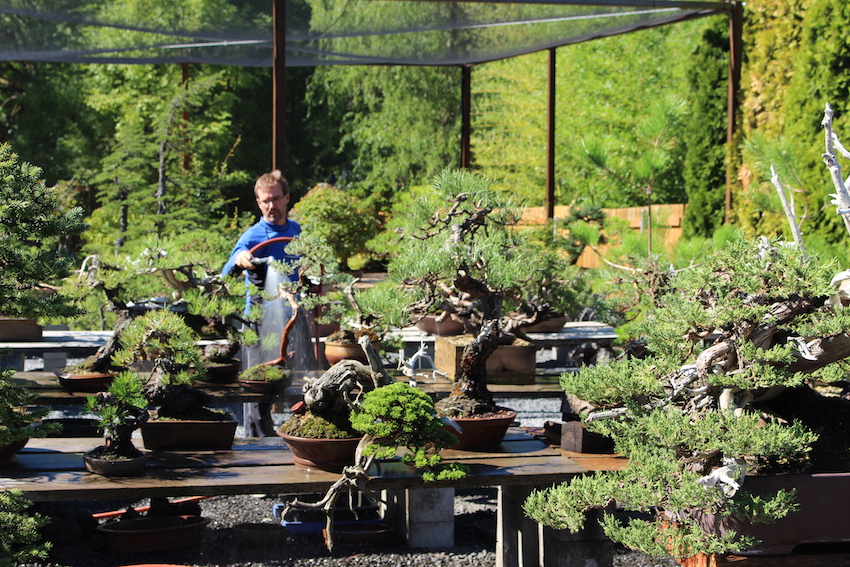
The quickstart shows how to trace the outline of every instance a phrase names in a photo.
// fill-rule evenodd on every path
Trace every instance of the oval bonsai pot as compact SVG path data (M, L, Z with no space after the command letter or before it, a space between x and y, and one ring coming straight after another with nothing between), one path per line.
M86 469L92 473L110 477L133 476L142 474L147 460L147 455L143 454L130 458L113 459L98 457L97 448L84 454L83 458Z
M77 391L82 392L101 392L107 390L114 379L115 375L111 373L81 372L77 373L66 373L56 372L59 382L65 389L73 392Z
M210 523L210 519L197 516L165 516L161 517L147 517L130 520L114 521L97 526L97 531L104 536L106 547L110 552L138 552L168 550L196 546L201 542L205 528Z
M426 315L416 323L415 327L428 334L440 336L451 336L465 333L465 327L464 323L455 320L448 316L443 321L438 321L436 315Z
M316 469L331 472L341 472L344 467L354 464L355 452L361 437L342 439L319 439L296 437L277 431L277 435L282 437L293 454L293 460L296 467L304 469Z

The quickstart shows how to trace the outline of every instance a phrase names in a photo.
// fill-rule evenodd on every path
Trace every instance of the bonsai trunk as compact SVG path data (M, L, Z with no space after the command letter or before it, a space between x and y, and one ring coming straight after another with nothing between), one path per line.
M487 387L486 363L488 359L498 347L500 338L499 319L501 313L502 293L492 291L480 281L469 277L464 270L459 270L462 275L455 280L455 286L462 292L480 300L483 323L478 333L470 344L465 347L461 355L460 372L450 396L438 404L438 409L464 404L470 413L479 413L490 411L494 406L493 397ZM483 410L482 405L488 406Z

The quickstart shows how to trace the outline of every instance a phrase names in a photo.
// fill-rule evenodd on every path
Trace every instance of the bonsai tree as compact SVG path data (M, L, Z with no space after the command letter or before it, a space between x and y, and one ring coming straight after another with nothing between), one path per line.
M611 436L617 452L629 458L627 470L582 476L560 486L534 493L524 505L528 516L556 528L581 529L587 511L618 502L627 510L646 513L623 524L606 512L601 524L611 539L654 556L686 557L699 553L719 553L751 548L753 539L733 533L720 535L703 531L701 516L712 513L720 523L728 516L752 522L770 522L794 510L793 490L758 496L748 491L744 473L847 470L846 440L835 439L834 428L823 416L835 404L843 415L850 409L844 400L823 397L813 386L845 379L841 361L850 356L849 313L841 286L846 272L839 273L836 263L809 256L799 240L794 244L761 238L756 243L738 239L691 268L670 276L664 291L655 298L638 327L647 349L643 358L624 358L560 377L564 390L594 404L597 409L582 416L588 429ZM839 210L847 209L850 202L839 170L834 172ZM829 131L826 159L831 168L837 167Z
M467 327L474 337L461 353L460 372L450 395L436 404L440 414L455 417L465 417L498 411L487 387L486 361L499 345L512 342L520 324L538 322L551 308L541 291L553 286L555 278L544 284L536 268L544 265L541 259L542 247L516 226L520 219L518 209L507 194L494 191L489 180L473 172L447 170L437 177L430 192L424 193L414 202L396 231L400 234L400 241L388 266L389 280L380 302L365 311L408 324L413 323L437 307L452 310L467 320ZM509 312L514 321L506 323ZM382 292L375 290L376 301Z
M283 518L293 509L320 509L326 514L327 548L332 551L334 545L333 530L334 526L333 512L337 497L357 489L377 504L380 500L368 487L369 471L375 459L393 459L400 448L406 449L401 458L402 462L422 471L424 480L431 481L442 479L461 478L467 474L468 468L459 464L442 465L439 450L457 444L457 438L444 428L445 422L436 417L433 402L429 396L420 390L403 382L396 382L369 391L362 397L362 401L353 406L350 421L352 427L363 435L358 444L353 465L344 468L341 478L330 487L322 499L312 503L295 500L288 502L283 512Z
M40 182L41 170L31 165L20 162L8 144L0 144L0 195L3 221L0 231L0 298L4 315L35 318L44 316L69 317L78 313L66 296L50 291L70 271L71 257L60 247L60 240L76 234L86 229L81 210L73 209L64 213L59 213L59 202L56 192ZM28 409L29 403L35 398L23 387L10 382L15 368L0 369L0 446L25 443L29 437L45 437L51 430L51 426L40 425L40 420L48 413L50 408Z
M0 300L4 315L30 317L53 316L72 316L77 312L64 295L48 291L62 278L68 275L71 259L60 246L62 240L85 230L81 210L75 209L61 213L56 192L40 181L41 171L36 167L19 161L8 144L0 144L0 198L3 221L0 225ZM27 513L28 502L19 491L0 492L0 565L15 565L46 557L51 543L42 541L37 531L48 522L47 518ZM48 413L49 408L29 409L34 397L24 387L11 383L15 368L0 369L0 446L10 445L20 448L31 437L44 437L57 427L41 425L39 420Z
M88 456L107 459L117 459L134 458L144 454L133 445L132 434L148 419L147 400L143 394L142 385L133 372L126 371L118 375L110 385L109 390L87 398L86 403L87 410L98 415L98 423L104 434L104 445L89 451Z
M148 363L150 374L143 381L142 392L149 403L158 406L157 418L184 419L214 421L227 420L231 417L225 412L205 407L209 397L191 384L205 375L199 352L195 345L198 338L179 315L164 309L149 312L135 319L127 325L122 334L123 349L115 354L114 361L127 368L136 363Z
M205 360L212 362L228 361L239 350L240 341L253 342L257 337L250 327L240 324L258 316L258 310L244 314L246 286L234 280L221 278L219 274L221 258L226 256L230 242L218 231L193 231L188 234L172 237L151 237L134 252L115 256L90 255L85 259L76 277L68 279L63 288L75 301L79 308L90 314L99 314L98 326L113 328L113 335L99 351L72 370L105 372L116 369L112 358L121 347L121 336L125 328L134 319L153 309L166 308L179 314L196 333L229 339L223 344L211 345L203 354Z

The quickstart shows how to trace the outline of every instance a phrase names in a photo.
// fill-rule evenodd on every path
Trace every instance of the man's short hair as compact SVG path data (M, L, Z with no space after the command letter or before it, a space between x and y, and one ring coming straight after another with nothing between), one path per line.
M256 194L258 188L265 187L270 187L279 182L285 195L289 193L289 186L287 181L283 176L281 171L277 169L271 172L266 173L257 178L254 189Z

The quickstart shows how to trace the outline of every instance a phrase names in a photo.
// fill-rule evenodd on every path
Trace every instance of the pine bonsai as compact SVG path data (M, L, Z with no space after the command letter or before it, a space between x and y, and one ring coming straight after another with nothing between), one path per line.
M132 435L149 417L147 409L148 402L143 393L142 386L135 373L127 371L116 376L110 385L109 390L87 398L86 403L87 410L98 415L98 423L104 434L104 445L89 452L90 456L111 459L134 458L142 454L133 444Z
M555 289L558 295L571 293L561 285L564 274L554 270L556 256L517 227L520 220L519 210L509 195L493 190L491 181L473 172L446 170L436 178L431 189L414 202L397 231L400 241L388 266L389 281L364 293L361 304L370 306L365 312L376 313L401 326L415 322L436 308L449 310L465 318L474 338L462 351L459 375L450 395L437 404L439 414L454 417L466 417L499 411L487 386L486 361L500 344L510 344L520 332L521 325L539 322L553 307L547 295Z

